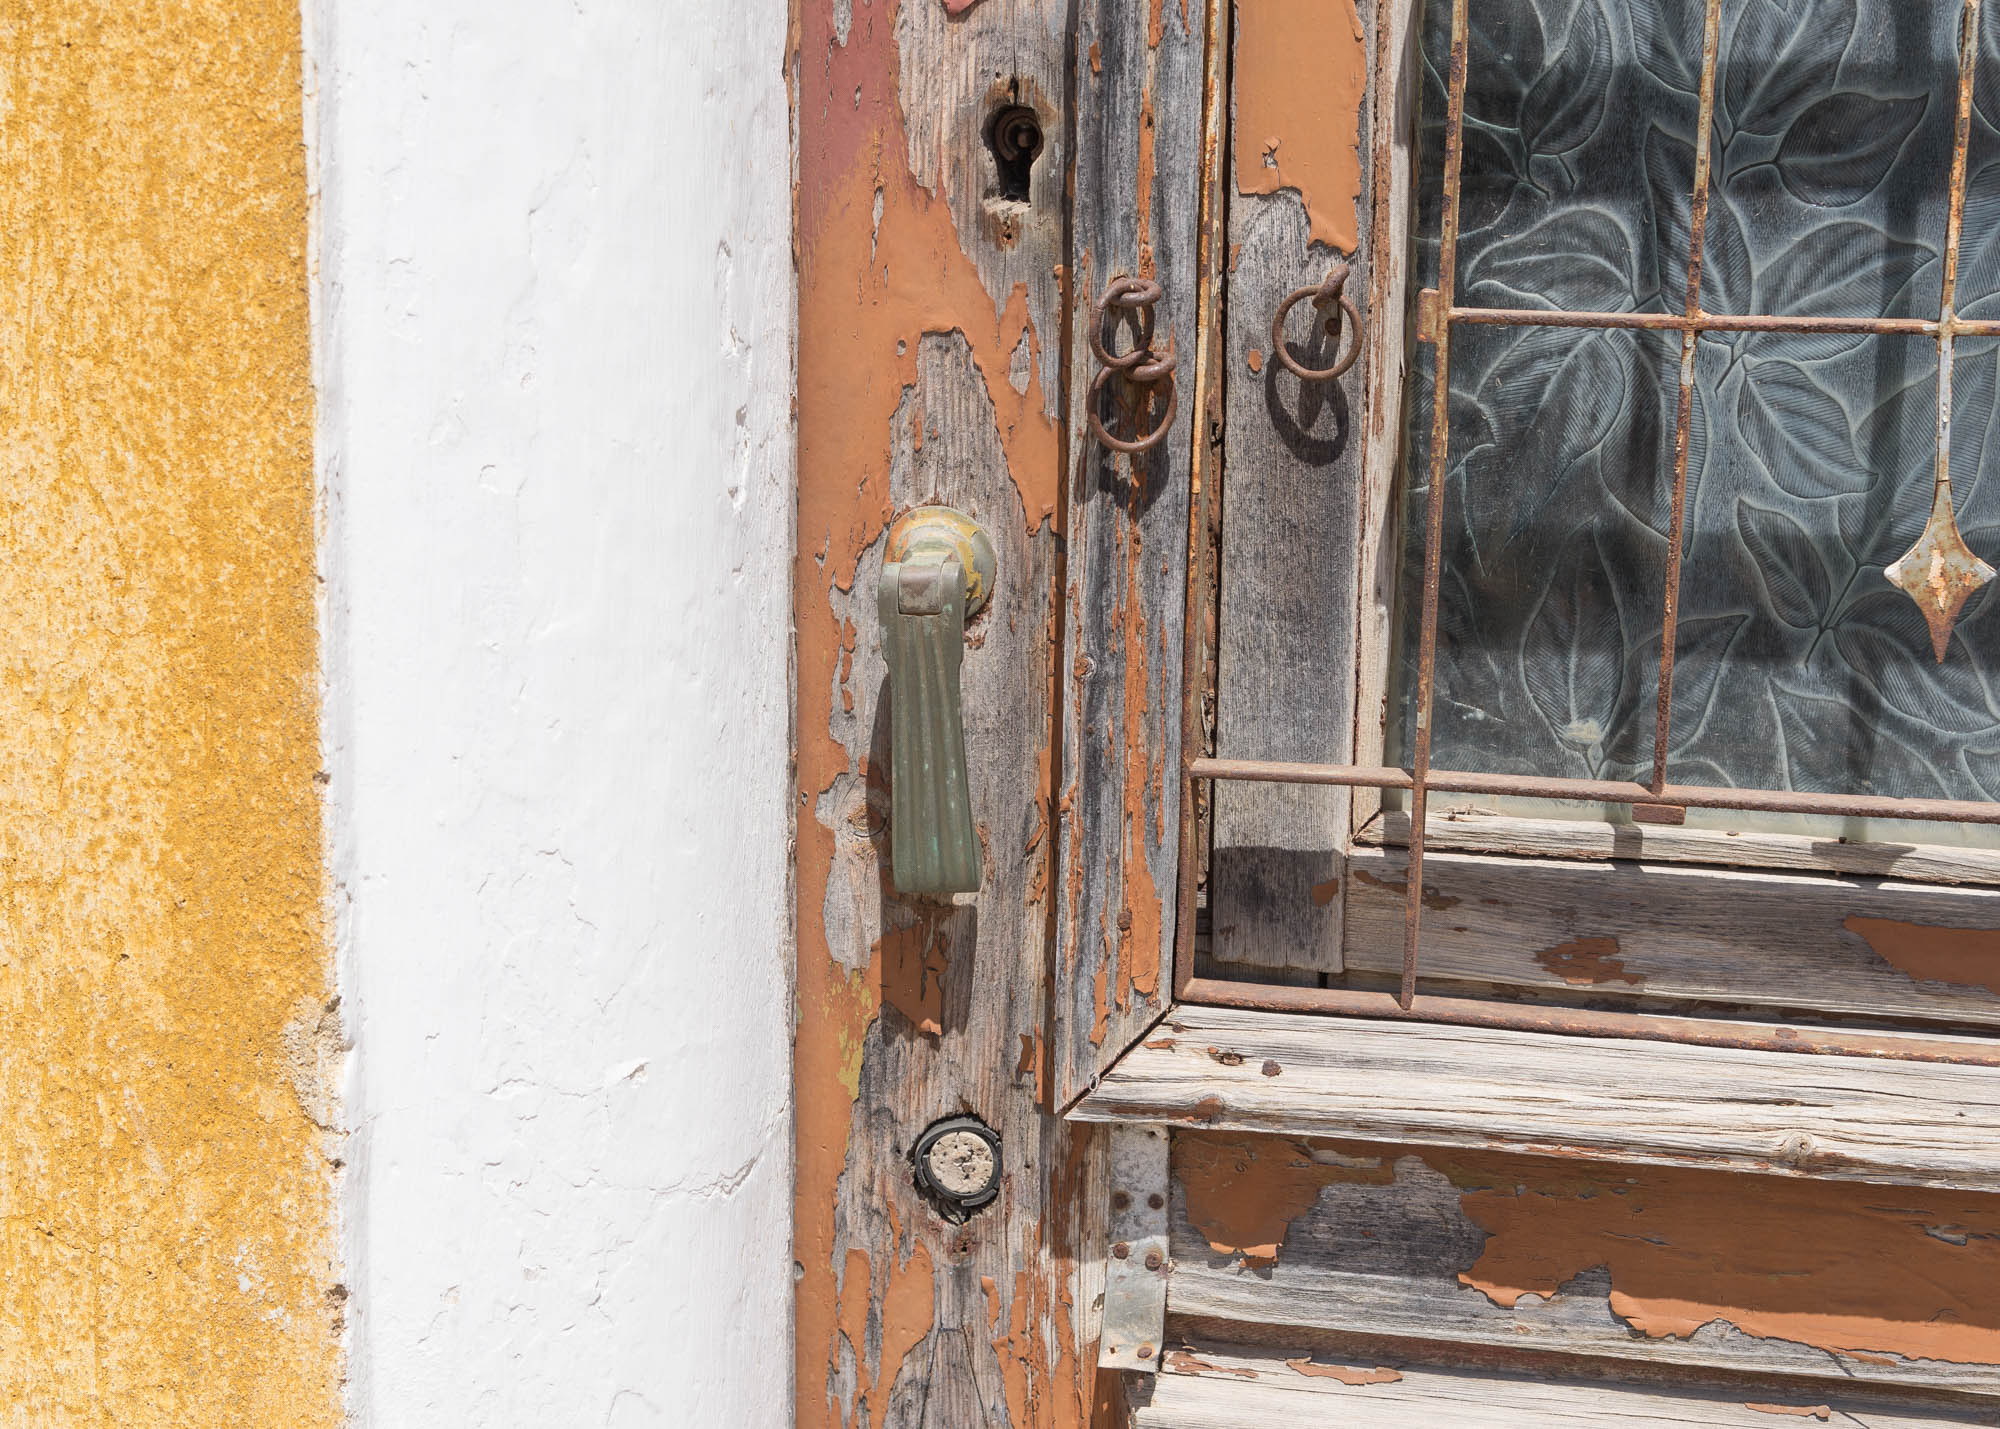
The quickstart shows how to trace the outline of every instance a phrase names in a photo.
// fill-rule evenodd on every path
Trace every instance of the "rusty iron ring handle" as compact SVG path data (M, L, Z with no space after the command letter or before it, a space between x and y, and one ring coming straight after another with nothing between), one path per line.
M1151 450L1163 441L1173 426L1177 413L1177 384L1172 379L1173 358L1154 359L1144 370L1158 372L1156 377L1144 379L1133 377L1134 382L1149 386L1161 379L1166 380L1167 408L1164 416L1154 430L1133 441L1113 436L1103 425L1097 410L1102 392L1109 379L1121 369L1102 368L1090 387L1087 406L1089 428L1093 437L1102 445L1112 450L1135 455Z
M1146 360L1154 330L1154 307L1163 292L1157 282L1120 275L1112 280L1094 308L1089 340L1093 353L1103 367L1114 370L1131 370ZM1136 310L1141 314L1141 328L1137 343L1132 351L1121 356L1113 354L1106 345L1104 334L1108 309L1115 307Z
M1355 304L1343 291L1349 271L1348 265L1336 264L1322 284L1300 288L1292 293L1282 302L1274 315L1271 332L1273 352L1280 362L1297 377L1305 381L1331 380L1344 375L1358 359L1361 347L1361 320ZM1300 302L1312 298L1317 306L1323 308L1330 302L1337 301L1342 319L1340 328L1351 330L1353 337L1344 356L1337 356L1333 365L1325 369L1309 369L1291 355L1284 334L1286 321L1292 309Z
M1155 330L1155 307L1163 292L1158 282L1120 274L1112 279L1093 308L1089 344L1102 367L1090 386L1087 404L1089 429L1094 439L1109 450L1135 455L1158 447L1172 427L1177 413L1178 391L1174 378L1175 360L1173 353L1155 354L1151 346ZM1152 387L1164 381L1168 390L1165 416L1154 430L1132 441L1114 436L1106 429L1097 411L1104 391L1112 375L1119 374L1134 385ZM1107 320L1113 307L1140 313L1138 334L1133 349L1122 355L1112 354L1105 339Z

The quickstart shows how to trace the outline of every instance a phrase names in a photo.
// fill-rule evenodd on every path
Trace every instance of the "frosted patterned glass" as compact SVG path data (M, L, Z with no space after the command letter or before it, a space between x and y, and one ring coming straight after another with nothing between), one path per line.
M1943 666L1934 665L1921 615L1881 574L1918 536L1930 506L1938 371L1934 343L1914 337L1708 334L1698 346L1670 778L1689 783L2000 799L2000 620L1990 586L1968 604ZM1459 326L1454 331L1434 766L1615 779L1649 778L1680 345L1678 334ZM1957 6L1889 0L1724 0L1712 145L1713 183L1702 295L1707 311L1935 317L1939 307L1956 73ZM1702 10L1700 0L1472 0L1458 302L1478 306L1677 312L1684 305ZM1953 472L1961 523L1973 550L2000 564L2000 432L1995 431L2000 342L1960 340L1955 371ZM1971 316L2000 316L2000 26L1989 9L1984 33L1959 307ZM1419 348L1409 392L1396 754L1408 751L1432 395L1431 350ZM1449 0L1428 0L1416 264L1423 284L1435 281Z

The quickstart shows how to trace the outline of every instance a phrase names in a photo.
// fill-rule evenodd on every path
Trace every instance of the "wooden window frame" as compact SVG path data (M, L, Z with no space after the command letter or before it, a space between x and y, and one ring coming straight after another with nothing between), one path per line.
M1226 492L1218 421L1194 438L1185 579L1189 600L1182 688L1180 868L1173 899L1163 898L1163 953L1173 988L1154 1016L1115 1027L1093 1076L1084 1055L1062 1098L1078 1120L1158 1120L1203 1127L1237 1124L1220 1080L1179 1102L1160 1088L1108 1100L1101 1087L1155 1083L1158 1045L1221 1008L1248 1014L1275 1037L1304 1013L1499 1031L1528 1038L1556 1067L1589 1054L1582 1039L1618 1038L1635 1087L1704 1052L1739 1049L1931 1063L1938 1097L1948 1100L1965 1068L2000 1068L2000 1047L1975 1030L2000 1025L2000 987L1953 980L1952 957L2000 939L2000 891L1983 886L2000 871L2000 854L1948 846L1832 844L1801 836L1462 814L1448 802L1419 893L1428 901L1503 915L1429 919L1420 971L1428 987L1390 992L1396 967L1383 897L1400 898L1396 816L1369 787L1349 790L1339 846L1338 944L1285 967L1231 978L1198 956L1194 891L1205 864L1202 760L1215 651L1194 613L1214 598L1218 486ZM1379 0L1370 62L1369 147L1373 158L1362 490L1353 618L1353 760L1363 766L1382 760L1398 571L1396 518L1407 372L1416 319L1408 275L1414 178L1418 0ZM1623 909L1621 878L1676 885L1671 902L1757 904L1729 943L1696 939L1677 967L1637 976L1603 940L1577 932L1577 904ZM1228 24L1211 25L1196 391L1210 413L1221 387L1223 208ZM1487 1145L1539 1150L1545 1130L1510 1112L1510 1094L1497 1084L1463 1103ZM1805 905L1838 920L1842 966L1820 965L1776 934ZM1644 1095L1631 1097L1625 1128L1593 1143L1594 1156L1643 1158L1649 1130ZM1883 955L1901 929L1907 940L1933 934L1941 955L1929 963ZM1721 1160L1740 1169L1784 1170L1782 1153L1742 1148ZM1908 1182L1921 1155L1913 1148L1862 1178ZM1073 996L1058 999L1057 1043L1081 1044ZM1547 998L1600 1000L1597 1008L1495 999L1496 988ZM1553 880L1583 890L1568 908L1546 908ZM1783 1055L1761 1065L1775 1081L1809 1065ZM1896 1094L1883 1092L1866 1114L1892 1126ZM1749 1023L1712 1012L1719 1002L1772 1021ZM1404 1072L1418 1081L1447 1074L1415 1058ZM1654 947L1676 936L1669 918L1652 927ZM1361 974L1346 987L1307 985L1340 973ZM1810 1023L1866 1020L1867 1027L1830 1031ZM1701 976L1703 968L1733 967L1734 981ZM1357 1122L1345 1133L1381 1136L1382 1127ZM1752 1084L1753 1101L1783 1089ZM1319 1135L1342 1123L1310 1120ZM1635 1011L1605 1011L1605 997ZM1088 969L1083 952L1063 966Z
M2000 850L1884 840L1879 822L1870 841L1746 830L1545 819L1509 814L1477 796L1439 794L1426 821L1426 844L1436 851L1426 870L1424 895L1451 901L1459 884L1517 910L1502 934L1446 923L1441 933L1458 947L1434 960L1427 930L1418 966L1420 977L1568 995L1581 986L1616 998L1642 986L1641 978L1615 966L1595 985L1553 952L1576 944L1613 945L1603 931L1579 931L1573 903L1537 922L1529 912L1539 890L1559 876L1572 890L1600 882L1607 907L1620 897L1615 874L1593 880L1590 865L1609 863L1679 887L1692 905L1719 895L1744 902L1744 945L1734 950L1697 938L1713 959L1729 952L1749 961L1732 987L1711 975L1644 979L1645 995L1848 1017L1985 1026L2000 1024L2000 989L1918 974L1882 954L1896 932L1884 926L1873 940L1853 927L1901 923L1951 941L2000 939L2000 904L1985 887L2000 879ZM1395 649L1393 627L1400 588L1398 517L1408 372L1417 318L1409 271L1416 174L1419 0L1381 5L1373 66L1372 149L1375 159L1362 508L1354 637L1354 764L1382 765ZM1351 789L1341 851L1351 873L1342 882L1342 933L1337 956L1303 961L1314 971L1392 975L1402 962L1386 956L1380 890L1400 878L1397 845L1408 845L1409 813L1387 808L1379 786ZM1838 912L1842 928L1813 931L1837 939L1841 956L1825 969L1826 991L1803 996L1796 948L1767 942L1794 908ZM1920 965L1927 974L1950 970L1943 956ZM1666 922L1639 935L1669 938L1675 930ZM1493 941L1484 957L1469 954L1483 936ZM1193 962L1185 932L1181 961Z

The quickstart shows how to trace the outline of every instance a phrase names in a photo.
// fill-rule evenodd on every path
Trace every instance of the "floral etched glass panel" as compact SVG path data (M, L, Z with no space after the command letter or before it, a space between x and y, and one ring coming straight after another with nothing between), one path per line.
M1939 310L1957 89L1959 5L1949 0L1723 0L1717 60L1711 184L1701 301L1709 312L1937 318ZM1651 181L1692 184L1692 158L1685 142L1662 136ZM1701 0L1660 0L1699 13Z
M1940 665L1918 609L1882 573L1915 542L1931 509L1938 419L1938 353L1928 336L1712 332L1696 342L1675 684L1667 772L1671 782L1915 797L2000 799L2000 620L1988 587L1967 604ZM1680 333L1454 324L1432 766L1643 782L1651 773L1681 348ZM1936 320L1940 309L1957 72L1957 5L1884 0L1722 0L1710 148L1711 192L1700 296L1705 312ZM1686 308L1703 20L1702 0L1471 0L1457 305L1677 314ZM1965 539L1991 561L2000 551L2000 482L1982 478L2000 448L1994 413L2000 342L1961 337L1954 366L1952 476ZM2000 316L2000 32L1990 10L1983 25L1959 305L1967 317ZM1410 750L1435 364L1419 347L1407 406L1397 707L1390 755ZM1449 0L1426 0L1415 264L1421 285L1437 280ZM1742 827L1774 821L1692 811L1689 822Z

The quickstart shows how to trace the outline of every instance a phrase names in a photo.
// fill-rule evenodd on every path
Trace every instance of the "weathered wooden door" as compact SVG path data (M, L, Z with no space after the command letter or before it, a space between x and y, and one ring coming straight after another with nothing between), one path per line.
M1988 683L2000 488L1982 480L1999 381L2000 21L1976 0L1379 0L1080 0L807 0L795 69L800 275L798 1349L799 1422L884 1425L1629 1422L1756 1425L1782 1414L1886 1424L2000 1423L2000 839L2000 691ZM936 504L978 521L996 549L991 602L967 624L962 678L968 799L982 857L976 894L899 891L882 582L900 517Z

